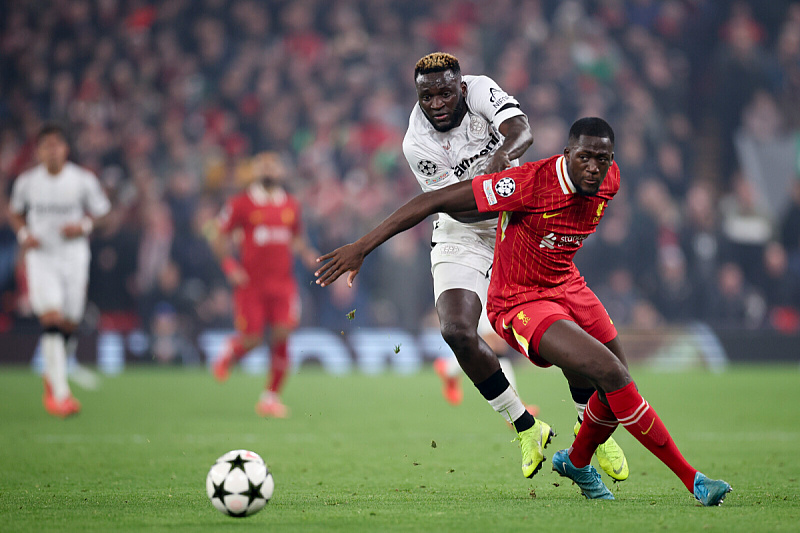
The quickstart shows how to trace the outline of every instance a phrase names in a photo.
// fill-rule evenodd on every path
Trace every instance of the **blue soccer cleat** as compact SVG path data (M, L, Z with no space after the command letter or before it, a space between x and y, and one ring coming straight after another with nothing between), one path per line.
M600 475L592 465L588 465L582 468L578 468L573 465L568 454L568 450L561 450L556 452L552 459L553 469L562 476L570 479L579 486L583 495L589 499L598 499L615 500L614 496L602 481Z
M716 506L721 505L727 494L732 491L732 487L726 482L722 480L714 480L709 478L700 472L696 472L694 483L693 493L696 499L704 506Z

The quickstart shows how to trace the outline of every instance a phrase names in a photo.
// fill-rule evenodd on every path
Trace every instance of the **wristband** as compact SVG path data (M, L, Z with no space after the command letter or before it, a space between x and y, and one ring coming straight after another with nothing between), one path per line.
M232 257L226 257L221 264L221 268L224 273L229 276L235 271L241 269L240 264Z
M92 232L94 225L93 220L88 217L84 217L81 221L80 225L84 235L87 236Z
M22 226L18 231L16 235L18 243L21 245L27 240L30 235L29 231L28 231L26 226Z

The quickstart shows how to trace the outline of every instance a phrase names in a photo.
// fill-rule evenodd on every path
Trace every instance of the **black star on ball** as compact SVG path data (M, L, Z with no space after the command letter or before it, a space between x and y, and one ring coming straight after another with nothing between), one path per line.
M248 507L257 499L262 497L261 494L261 490L263 483L263 481L257 485L253 484L253 483L248 477L248 482L249 486L247 490L240 494L244 495L248 497Z
M214 488L214 492L211 499L218 499L224 502L224 497L234 493L227 491L224 487L224 480L218 485L212 481L212 484Z
M245 472L244 465L247 461L241 457L241 453L234 458L234 459L227 461L230 465L230 471L233 471L236 467Z

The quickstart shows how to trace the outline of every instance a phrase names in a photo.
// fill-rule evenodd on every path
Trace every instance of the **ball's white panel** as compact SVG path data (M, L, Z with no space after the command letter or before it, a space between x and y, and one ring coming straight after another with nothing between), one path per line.
M266 466L262 463L254 461L250 461L244 465L245 471L248 477L249 477L253 484L257 485L263 481L266 477L268 471Z
M233 514L239 514L243 513L247 510L249 499L247 496L239 494L231 494L233 495L226 496L224 500L228 511Z
M248 490L249 486L248 477L242 470L235 468L229 473L225 479L224 488L229 492L236 493L240 493Z
M274 488L274 480L272 474L268 473L264 482L261 489L261 493L265 500L268 501L270 500L273 494Z

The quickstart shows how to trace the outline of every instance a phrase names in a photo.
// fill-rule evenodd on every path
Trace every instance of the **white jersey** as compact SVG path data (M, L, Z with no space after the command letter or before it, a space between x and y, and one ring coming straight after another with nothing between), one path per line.
M403 141L403 152L424 193L462 181L470 180L484 171L491 157L505 140L498 128L505 120L517 116L524 116L516 99L506 93L489 77L464 75L462 79L467 85L467 112L460 125L446 132L438 132L425 116L418 103L413 108L409 121L409 126ZM448 215L440 212L434 226L432 240L437 243L468 243L477 239L484 241L490 240L493 248L497 219L466 224L457 221ZM518 160L513 160L511 165L518 166Z
M61 234L61 229L65 224L80 223L87 213L95 217L104 216L110 209L110 203L94 174L88 170L68 161L58 175L50 175L43 163L21 174L14 182L10 205L12 212L26 216L26 227L30 234L39 240L40 246L36 251L46 254L59 253L68 253L88 254L89 248L87 237L64 239Z

